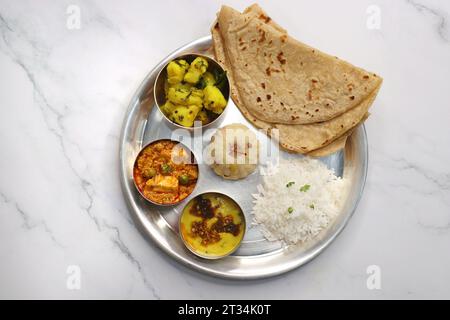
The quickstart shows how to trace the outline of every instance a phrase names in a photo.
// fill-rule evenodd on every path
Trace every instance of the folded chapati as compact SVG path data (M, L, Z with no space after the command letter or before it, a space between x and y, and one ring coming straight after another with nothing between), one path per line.
M244 14L224 5L218 15L218 25L226 56L234 78L234 83L247 110L258 119L271 123L297 124L314 123L329 120L357 106L369 96L381 83L381 78L375 75L330 55L323 53L292 38L266 15L259 17L252 11L259 7L248 8Z
M347 140L358 126L364 122L369 116L371 114L367 113L361 121L353 128L344 133L343 135L324 147L317 149L314 150L306 154L309 156L318 158L319 157L323 157L329 155L338 151L344 148L346 144Z
M343 136L335 140L325 147L314 150L309 153L307 153L308 156L316 158L327 156L345 148L346 142L347 142L347 138L351 135L352 131L353 130L350 130Z
M317 123L293 125L266 122L256 117L249 109L244 99L241 98L241 92L236 84L234 71L229 60L222 35L221 25L218 20L211 30L216 58L228 72L228 76L231 84L231 95L235 103L246 118L250 122L257 127L265 130L279 139L280 146L288 151L306 154L307 153L314 156L324 156L334 152L345 146L346 138L350 135L352 130L367 117L367 112L376 96L381 84L382 79L378 77L374 77L377 83L374 90L362 101L351 110L333 118L329 121ZM257 5L253 5L245 10L242 19L247 22L253 19L259 20L277 30L281 33L285 33L284 29L278 25ZM275 129L279 130L275 135Z
M325 146L345 134L348 130L352 129L363 120L375 98L378 91L376 91L370 96L356 107L343 114L325 122L301 125L295 125L275 124L272 130L278 129L279 139L280 146L285 149L303 153L307 153L311 151ZM274 136L271 132L271 136L274 137Z

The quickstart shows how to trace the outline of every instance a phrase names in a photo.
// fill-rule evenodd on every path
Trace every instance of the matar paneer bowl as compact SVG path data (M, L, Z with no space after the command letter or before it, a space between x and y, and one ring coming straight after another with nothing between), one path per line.
M141 149L137 156L133 166L133 178L136 188L144 199L153 204L161 206L170 206L178 204L189 196L194 190L197 184L199 176L199 168L194 153L187 147L178 141L167 139L160 139L149 143Z
M228 256L235 252L241 244L246 231L246 219L243 211L239 204L229 196L221 192L213 191L199 194L190 200L185 206L180 214L179 223L179 233L182 240L188 250L197 256L202 258L211 260L220 259Z
M197 128L205 128L219 123L224 116L230 97L230 83L226 71L213 59L207 56L199 54L183 54L173 59L163 67L157 76L154 86L154 99L157 106L163 117L172 127L190 130Z

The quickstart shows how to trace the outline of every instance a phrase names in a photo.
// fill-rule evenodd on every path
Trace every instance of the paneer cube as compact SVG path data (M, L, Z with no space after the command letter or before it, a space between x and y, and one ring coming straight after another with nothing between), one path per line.
M172 176L164 176L159 174L154 177L146 181L146 188L150 188L152 191L157 192L176 192L178 189L178 180L176 177Z

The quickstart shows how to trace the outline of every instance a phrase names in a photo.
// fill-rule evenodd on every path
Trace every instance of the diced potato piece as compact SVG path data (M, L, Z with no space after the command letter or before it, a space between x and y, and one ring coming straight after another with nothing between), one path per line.
M201 107L202 107L203 101L203 91L195 88L191 88L191 92L186 101L186 104L189 105L195 105Z
M191 63L187 73L184 76L184 81L192 84L196 84L200 79L201 76L205 73L208 68L208 64L207 60L201 57L197 57Z
M222 113L227 103L227 102L220 90L216 87L212 86L208 86L203 89L204 97L204 105L206 109L218 114Z
M159 174L146 181L146 187L150 188L152 191L157 192L176 192L178 188L178 180L176 177L172 176L164 176Z
M209 122L209 118L206 111L205 110L201 110L197 115L195 120L203 122L201 123L204 124L205 124Z
M203 107L195 105L192 105L188 106L188 116L189 120L193 123L198 113L199 113L202 108Z
M189 126L189 121L186 121L186 115L188 111L187 107L185 106L177 106L170 116L170 119L176 123L177 123L184 126Z
M186 102L186 104L191 105L195 105L199 107L202 107L203 102L203 98L198 96L194 96L193 95L189 96Z
M208 67L208 63L206 59L202 57L198 57L194 59L190 65L189 69L190 71L192 67L193 68L200 72L202 74L203 74L207 71Z
M168 101L166 101L166 103L160 107L161 111L167 116L170 116L173 111L175 110L176 106L172 102Z
M172 87L178 90L185 91L191 91L192 85L187 83L180 83L175 85L169 86Z
M190 94L190 90L187 88L183 87L179 86L181 87L170 87L168 90L168 97L167 97L170 102L174 104L180 104L184 105L188 102L185 102Z
M171 85L179 83L183 81L186 71L186 67L182 65L179 61L172 61L168 64L167 68L167 72L168 82Z
M175 61L187 71L189 68L189 64L186 60L182 59L180 59Z
M201 75L201 73L195 70L189 70L185 75L184 77L184 81L192 84L196 84L200 79Z
M188 82L189 83L196 84L199 80L201 75L200 74L200 73L194 71L190 71L186 73L184 77L184 81Z
M201 108L198 106L194 105L186 107L184 106L178 106L173 112L170 118L173 121L183 126L188 127L192 127L194 123L195 118L200 110Z
M205 84L205 87L209 85L213 86L216 82L216 80L213 74L209 72L205 72L202 77L203 80Z

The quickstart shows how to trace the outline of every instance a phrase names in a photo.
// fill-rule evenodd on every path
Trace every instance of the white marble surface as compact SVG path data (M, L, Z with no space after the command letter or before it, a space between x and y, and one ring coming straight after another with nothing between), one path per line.
M293 35L305 42L381 74L385 81L367 124L370 148L370 165L366 189L356 214L332 246L306 266L274 279L246 282L226 281L208 277L189 270L170 260L135 229L122 196L118 176L118 142L121 125L130 98L145 75L162 57L181 45L206 34L221 1L55 1L0 1L0 298L270 298L450 298L450 2L441 0L373 1L261 1L261 5ZM368 290L366 269L370 264L381 267L382 290ZM81 268L81 289L72 291L67 288L67 267L75 264ZM367 29L367 7L375 4L381 12L381 29ZM78 5L81 15L81 29L67 29L68 5ZM244 1L225 1L239 9L246 7Z

